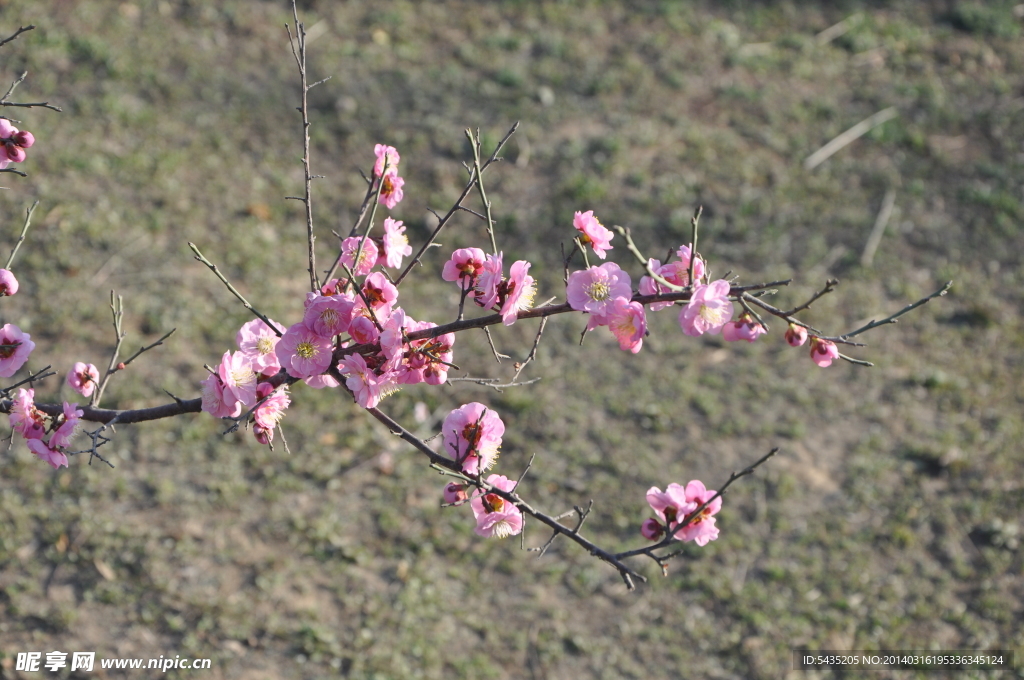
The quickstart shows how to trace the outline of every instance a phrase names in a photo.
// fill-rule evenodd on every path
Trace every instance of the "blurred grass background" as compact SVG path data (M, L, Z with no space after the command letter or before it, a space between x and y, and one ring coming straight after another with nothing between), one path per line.
M438 509L442 480L340 394L298 389L283 427L292 451L270 451L204 415L121 429L108 450L116 471L78 460L56 474L18 443L0 454L0 673L11 678L16 651L95 650L101 656L214 658L212 677L501 678L792 677L791 649L1024 649L1022 554L1022 274L1024 243L1024 6L1010 2L407 2L373 2L303 2L312 80L333 76L311 94L315 203L321 263L355 217L375 142L401 151L407 196L394 212L419 246L431 225L428 209L446 210L464 185L465 127L479 127L489 148L519 119L503 163L486 176L507 261L528 257L540 284L537 302L562 293L559 243L571 240L572 211L593 209L604 223L630 225L641 248L658 258L685 241L693 208L704 205L701 249L719 274L731 270L748 282L795 276L779 306L800 301L833 275L844 283L806 318L838 334L888 313L954 279L951 295L866 338L873 370L842 364L822 371L775 333L748 347L682 337L671 310L655 314L642 354L629 356L600 332L578 348L579 319L553 318L530 376L541 383L501 393L466 384L409 388L385 401L382 408L429 437L451 407L478 399L498 410L508 427L498 471L513 476L537 453L524 492L553 513L596 499L587 534L612 549L637 546L646 488L699 478L712 487L774 445L782 454L729 495L719 519L721 539L673 563L667 577L641 563L651 582L628 594L614 571L563 542L538 561L515 541L478 541L467 509ZM0 50L3 80L30 72L16 99L59 103L65 112L17 111L36 138L23 179L5 175L3 248L14 244L27 205L41 202L16 268L22 292L3 301L3 322L16 323L39 343L30 367L52 363L62 374L36 387L39 400L71 398L62 376L75 360L105 364L112 344L107 291L124 294L129 351L177 326L175 338L113 382L105 405L127 409L197 395L204 363L216 362L248 316L185 246L193 240L251 300L278 322L295 323L307 281L301 207L283 197L302 192L297 80L283 25L291 21L286 2L0 0L0 34L33 22L38 28ZM446 320L457 297L436 273L451 249L485 242L479 222L465 213L403 294L403 305L416 319ZM900 114L809 173L802 160L845 129L889 105ZM496 366L483 339L462 334L454 360L474 375L510 376L509 362ZM896 207L871 268L859 256L888 190L896 191ZM524 322L495 333L498 348L523 359L537 326ZM815 35L846 18L848 30L826 43ZM546 533L527 529L526 545L543 543ZM640 276L622 247L613 258Z

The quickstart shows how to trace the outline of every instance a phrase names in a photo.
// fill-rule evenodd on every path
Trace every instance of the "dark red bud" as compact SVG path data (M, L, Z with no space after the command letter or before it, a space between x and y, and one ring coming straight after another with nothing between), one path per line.
M35 143L34 135L28 131L20 131L13 136L14 144L23 148L29 148Z

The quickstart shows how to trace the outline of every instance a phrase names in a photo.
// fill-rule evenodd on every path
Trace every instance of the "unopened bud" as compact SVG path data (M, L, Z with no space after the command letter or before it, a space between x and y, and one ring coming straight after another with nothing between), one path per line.
M443 492L443 495L445 503L450 504L461 502L464 502L468 497L466 490L466 485L453 482L446 485Z
M20 131L14 135L12 139L17 146L24 148L30 148L35 142L34 136L31 132L25 131Z
M25 160L26 156L24 149L14 143L14 142L10 141L4 144L4 149L9 160L13 162L22 162Z
M649 518L643 522L640 530L641 534L646 538L653 541L660 539L664 532L664 529L660 523L654 518Z
M806 341L808 336L808 332L806 328L795 324L790 323L784 337L789 344L794 347L802 346Z
M125 369L126 367L125 363L123 362L119 362L116 367L116 370L120 371Z

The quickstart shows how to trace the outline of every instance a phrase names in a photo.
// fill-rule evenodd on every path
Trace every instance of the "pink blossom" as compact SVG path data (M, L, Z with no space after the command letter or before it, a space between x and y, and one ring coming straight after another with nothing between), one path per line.
M27 361L36 344L31 341L29 334L23 332L16 326L12 324L5 324L0 330L0 377L8 378L14 375Z
M40 439L46 434L46 417L44 413L36 409L34 405L34 389L19 388L17 396L13 398L9 418L9 423L13 429L27 439Z
M469 290L476 285L478 277L483 270L486 257L484 251L478 248L456 249L449 260L445 264L442 271L442 279L446 281L458 282L462 290Z
M258 443L265 445L271 445L274 435L274 430L262 427L258 424L253 424L253 434Z
M346 385L353 393L357 404L364 408L375 408L386 394L382 389L387 380L380 377L368 365L364 357L356 352L347 356L339 363L338 368L340 372L347 375Z
M394 147L381 144L376 144L374 150L376 157L376 161L373 170L373 177L380 177L384 170L385 160L389 170L397 170L398 163L400 162L400 155Z
M505 427L497 413L478 402L472 402L450 412L442 425L443 445L446 454L462 464L463 470L469 474L479 474L488 469L496 462Z
M354 316L348 330L349 334L355 342L362 344L372 344L377 342L380 336L380 331L370 318L366 314L366 310L362 309Z
M644 308L640 303L631 301L625 297L616 297L612 302L607 314L608 326L619 342L620 349L629 351L635 354L642 348L643 340L647 328Z
M650 540L658 540L664 535L664 527L655 518L648 518L642 523L640 531L641 535Z
M518 507L494 493L483 494L477 491L470 504L477 522L475 532L478 536L503 538L519 534L523 527L523 521L522 514ZM493 474L488 477L486 482L502 491L511 492L518 483L508 479L504 476Z
M476 303L486 309L492 309L498 301L499 293L499 287L503 279L503 253L499 252L497 255L487 254L482 269L478 274L474 295Z
M330 339L326 339L315 333L302 323L298 323L289 327L277 345L276 350L281 365L291 377L301 379L322 373L330 366L332 358L332 345Z
M203 389L202 394L202 411L207 412L217 418L238 417L242 412L242 404L232 397L230 393L225 394L224 384L218 373L211 373L201 384Z
M766 332L763 326L753 318L750 314L745 313L738 319L725 324L722 330L723 339L730 342L745 340L752 343L762 334Z
M64 453L45 443L40 439L29 439L27 442L28 448L37 456L55 469L62 467L68 467L68 461L67 457Z
M254 319L242 325L236 336L236 343L242 353L249 361L254 372L270 375L276 374L281 368L276 352L276 346L281 338L267 324L260 319ZM282 325L270 319L275 328L282 333L286 330Z
M337 388L340 384L337 380L330 375L328 373L317 375L306 377L303 381L306 385L314 389Z
M0 269L0 297L5 296L12 296L17 293L19 287L19 283L13 273L6 269Z
M399 295L397 288L380 272L374 272L365 278L362 289L363 295L355 297L355 306L365 308L367 300L378 316L379 321L383 316L385 321L391 313L392 307Z
M54 448L63 448L68 447L71 439L74 435L77 429L81 419L84 414L83 410L77 408L77 403L73 403L63 402L63 418L61 423L53 433L50 439L50 445Z
M694 504L694 508L685 517L680 519L680 523L689 520L687 524L677 531L674 536L677 540L688 541L692 540L700 546L706 545L709 541L717 539L719 532L715 525L716 520L712 517L720 511L722 503L721 496L715 498L716 491L706 489L703 483L698 480L693 480L686 485L685 492L686 499ZM695 509L713 498L714 499L696 515L692 514L697 510Z
M785 338L788 344L794 347L802 346L807 340L808 336L808 332L805 327L790 323L788 328L785 334Z
M401 267L403 257L411 255L412 249L405 234L406 228L401 221L396 221L389 217L384 219L384 235L382 239L382 252L379 256L376 264L393 268Z
M467 489L467 485L451 482L444 487L443 494L445 504L452 504L461 503L468 499Z
M829 367L833 361L839 358L839 352L834 342L820 338L815 336L811 336L810 351L811 357L815 364L821 367Z
M333 296L318 296L307 308L303 318L303 323L313 332L323 338L329 340L335 336L347 331L351 321L354 304L353 299L343 296Z
M344 294L345 289L347 286L347 279L343 281L333 277L331 280L321 286L321 294L326 296L329 295L340 295Z
M393 209L403 199L404 195L403 189L404 183L404 179L398 175L397 169L389 169L384 175L382 179L382 185L379 197L379 203L385 205L389 210Z
M697 285L689 303L680 311L679 322L685 334L692 336L698 336L706 333L717 334L725 324L731 319L733 312L733 304L727 299L731 288L729 282L723 279L715 281L707 285Z
M406 315L403 309L399 307L394 309L384 326L379 338L381 350L387 359L393 359L403 352L404 335L406 327L416 323Z
M398 382L405 384L412 384L423 382L434 385L443 384L447 379L448 366L452 361L455 336L452 332L433 338L411 341L401 360L401 375ZM411 332L437 327L434 322L415 322L407 329Z
M71 388L85 397L90 397L98 384L99 376L98 369L92 364L88 364L81 362L76 362L73 366L72 370L68 373L66 381Z
M649 259L648 264L651 270L659 276L674 285L684 287L688 285L689 279L689 263L690 259L688 246L682 246L677 253L684 259L662 265L658 259ZM645 295L661 294L671 292L648 275L640 279L639 290L640 294ZM705 268L704 261L697 257L694 263L694 278L699 281L704 276ZM652 312L671 306L673 302L655 302L650 305Z
M586 270L573 272L569 277L566 292L568 302L573 309L587 312L601 319L600 325L604 325L607 311L613 299L620 297L628 299L632 296L631 282L628 274L612 261L598 266L593 266Z
M278 425L290 403L287 386L281 386L275 389L270 383L264 382L259 385L257 392L258 399L267 398L256 409L254 413L255 423L266 430L272 430Z
M367 274L371 271L378 259L379 253L377 246L371 238L351 237L342 240L342 254L339 261L348 267L355 276L362 276ZM357 252L359 253L358 264L354 264ZM362 249L360 252L360 243L362 243Z
M518 312L529 309L532 305L536 293L535 280L527 273L531 265L528 261L520 260L511 265L509 278L499 285L499 294L501 302L500 311L504 325L511 326L517 319Z
M240 402L246 408L252 407L256 400L256 375L249 360L244 353L240 352L225 352L218 368L218 374L223 386L223 393L225 401L234 400Z
M605 228L594 216L593 211L575 212L573 222L574 226L581 234L579 238L584 245L590 245L599 259L605 259L607 251L611 249L610 242L614 235L611 231Z
M682 541L694 541L701 547L718 537L719 532L715 525L715 520L712 516L718 513L721 507L721 497L715 498L698 514L694 515L699 507L715 496L716 492L708 489L698 480L693 480L684 487L674 483L670 484L663 493L657 486L647 491L647 501L670 531L675 531L672 538ZM675 528L685 521L686 525L678 529Z

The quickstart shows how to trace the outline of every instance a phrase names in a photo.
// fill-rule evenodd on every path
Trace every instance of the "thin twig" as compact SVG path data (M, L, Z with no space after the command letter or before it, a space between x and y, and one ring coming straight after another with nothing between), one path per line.
M26 211L26 215L22 231L16 243L13 248L8 260L4 268L10 271L18 251L22 243L25 241L26 235L30 225L32 216L40 201L36 200Z
M861 328L840 336L844 339L852 337L882 325L892 323L896 323L899 317L925 304L934 298L945 296L953 284L953 281L948 281L944 286L931 294L907 306L886 318L878 321L873 320Z
M465 133L470 142L474 157L474 174L477 179L476 184L482 203L485 209L486 215L485 219L487 226L487 232L492 245L492 254L497 255L498 252L495 239L493 218L491 210L491 203L487 197L482 178L481 155L481 139L479 129L477 129L475 139L471 129L466 129Z
M47 372L52 366L48 365L35 373L22 380L0 390L0 396L7 398L12 391L22 385L35 382L51 376L56 375L56 372Z
M525 361L515 365L516 370L512 379L513 383L516 381L524 368L535 359L541 338L546 326L547 321L547 317L542 318L530 352Z
M698 256L697 249L698 223L703 211L703 206L699 205L691 219L690 259L688 269L688 283L691 290L695 289L697 283L694 279L694 267Z
M221 273L215 265L205 258L194 243L188 241L188 245L195 254L195 259L208 267L225 285L229 290L243 305L247 309L260 319L276 334L280 337L284 334L278 329L276 325L271 323L268 317L267 317L253 307Z
M21 34L31 30L33 30L37 27L35 25L21 26L14 34L0 41L0 47L18 38Z
M423 255L432 244L440 232L459 209L462 203L476 184L478 177L473 171L465 187L453 206L438 223L430 237L395 280L396 288L407 277L409 273L420 261ZM510 129L496 147L490 158L480 168L481 175L493 162L498 160L498 154L503 147L519 127L518 120Z
M668 281L655 272L650 265L650 260L645 258L636 246L631 237L629 229L616 225L612 228L625 239L627 248L630 251L652 279L660 285L671 291L681 291L686 290L686 287L676 285Z
M115 333L115 343L107 370L92 395L88 405L94 406L100 403L106 387L112 375L117 372L119 350L126 334L123 330L123 299L112 290L110 296L110 305Z
M839 283L839 279L827 279L824 288L817 292L806 302L790 310L783 312L784 317L788 317L806 309L809 309L812 303L823 296L832 292Z

